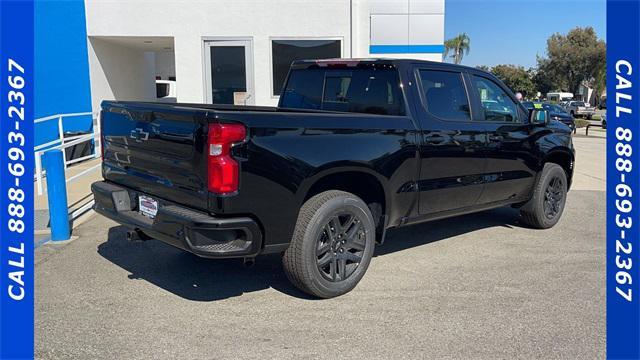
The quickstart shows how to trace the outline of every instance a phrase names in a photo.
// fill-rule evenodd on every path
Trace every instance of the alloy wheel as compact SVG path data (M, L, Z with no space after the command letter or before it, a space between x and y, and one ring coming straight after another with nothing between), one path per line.
M364 227L361 220L354 214L350 212L341 212L332 216L324 226L322 232L316 241L316 248L317 266L323 278L332 282L338 282L346 279L353 274L359 265L362 259L366 245Z
M548 184L545 190L545 195L543 204L544 214L548 219L552 219L556 217L560 211L563 201L564 193L562 180L558 177L554 177Z

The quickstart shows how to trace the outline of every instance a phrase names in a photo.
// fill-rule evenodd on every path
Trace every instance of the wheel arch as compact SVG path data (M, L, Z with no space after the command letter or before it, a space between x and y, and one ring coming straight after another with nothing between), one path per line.
M560 165L563 169L567 177L568 183L567 190L571 186L574 168L575 159L573 153L569 149L565 148L555 148L546 154L541 165L543 167L545 163L554 163Z
M320 171L305 181L305 185L300 188L299 195L300 207L306 201L312 197L322 192L330 190L339 190L351 193L359 197L367 204L373 215L377 234L376 239L379 243L383 241L384 233L387 223L390 201L384 178L371 169L365 167L353 166L344 166L340 167L335 167Z

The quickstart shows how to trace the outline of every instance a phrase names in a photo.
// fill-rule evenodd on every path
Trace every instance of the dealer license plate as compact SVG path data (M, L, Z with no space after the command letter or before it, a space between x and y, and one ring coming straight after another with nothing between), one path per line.
M157 201L149 197L140 195L142 196L139 196L139 212L143 215L153 218L156 216L158 209L158 205Z

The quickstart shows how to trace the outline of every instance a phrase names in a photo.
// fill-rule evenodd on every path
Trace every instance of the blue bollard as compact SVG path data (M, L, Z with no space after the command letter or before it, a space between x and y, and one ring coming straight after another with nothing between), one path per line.
M46 171L46 175L48 199L51 229L51 240L56 241L61 241L68 240L70 236L66 184L63 155L61 150L56 149L44 152L44 164Z

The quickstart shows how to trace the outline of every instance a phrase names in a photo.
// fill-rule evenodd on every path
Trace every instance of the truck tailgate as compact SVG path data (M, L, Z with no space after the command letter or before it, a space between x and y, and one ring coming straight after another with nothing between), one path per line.
M167 200L207 210L207 182L206 159L204 152L205 143L206 111L197 111L193 109L182 111L176 107L160 106L152 104L117 102L104 101L102 105L101 122L103 145L103 177L107 180Z

